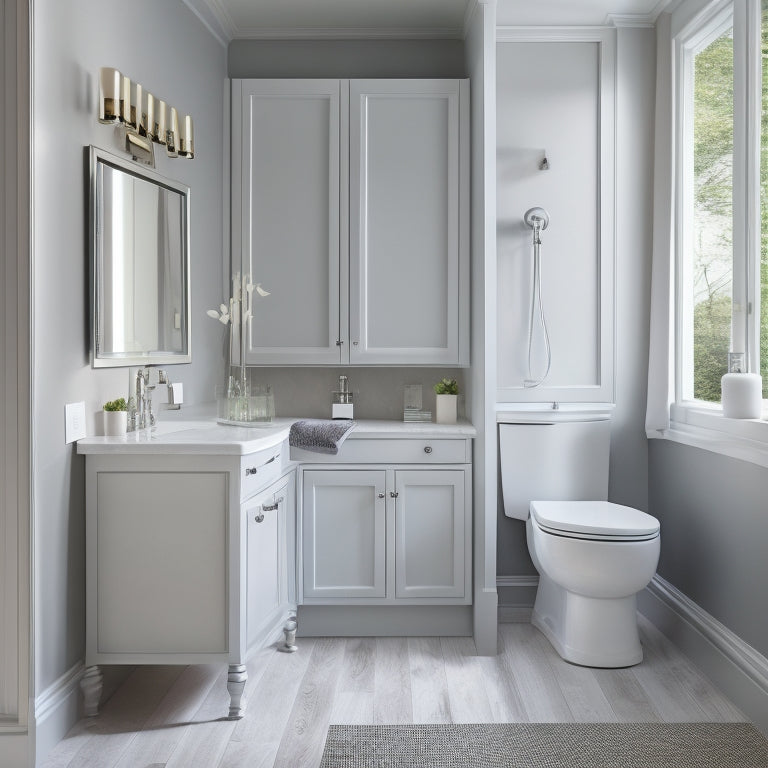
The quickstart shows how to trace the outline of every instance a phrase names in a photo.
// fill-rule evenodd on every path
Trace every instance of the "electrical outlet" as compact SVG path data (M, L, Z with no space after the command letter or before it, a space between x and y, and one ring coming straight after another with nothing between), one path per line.
M84 402L65 404L65 442L68 444L86 437L86 427L85 406Z

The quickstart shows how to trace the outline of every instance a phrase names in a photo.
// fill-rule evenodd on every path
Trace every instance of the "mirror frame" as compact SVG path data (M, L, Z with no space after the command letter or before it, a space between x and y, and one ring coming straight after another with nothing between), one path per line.
M90 184L89 203L89 243L90 315L90 358L92 368L107 368L191 363L191 353L191 291L190 268L190 223L191 191L188 186L162 176L153 170L117 156L91 145L88 152ZM96 341L99 332L98 321L103 298L98 295L100 253L98 249L97 181L99 164L110 166L127 174L180 194L183 199L182 207L184 220L182 224L183 241L182 268L182 277L185 312L181 322L183 336L186 342L186 351L177 353L165 351L138 354L128 353L118 357L112 356L102 357L97 354Z

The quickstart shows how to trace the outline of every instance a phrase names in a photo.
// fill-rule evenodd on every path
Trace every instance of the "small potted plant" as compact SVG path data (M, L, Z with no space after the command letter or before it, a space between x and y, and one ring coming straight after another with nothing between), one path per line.
M104 434L107 436L117 436L126 434L127 430L127 407L126 400L122 397L111 401L106 402L103 407L104 419Z
M444 378L434 385L434 390L436 394L436 422L444 424L455 424L457 420L457 407L458 385L455 379Z

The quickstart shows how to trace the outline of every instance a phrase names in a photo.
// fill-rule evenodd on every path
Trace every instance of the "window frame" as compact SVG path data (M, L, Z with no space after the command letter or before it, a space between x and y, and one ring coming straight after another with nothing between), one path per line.
M764 400L762 419L743 421L723 418L721 404L693 399L692 297L689 290L692 260L693 121L692 117L694 56L726 30L732 22L734 46L733 236L732 319L732 350L740 351L736 346L743 344L748 371L760 372L760 158L762 94L761 35L761 0L716 0L672 35L675 77L674 88L675 193L674 202L674 400L670 408L670 428L664 436L676 441L768 466L768 400Z

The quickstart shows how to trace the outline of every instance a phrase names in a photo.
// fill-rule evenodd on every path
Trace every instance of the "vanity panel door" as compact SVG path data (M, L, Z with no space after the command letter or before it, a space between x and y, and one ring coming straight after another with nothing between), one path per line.
M232 114L233 272L242 264L242 271L272 294L268 297L253 296L253 317L246 329L246 359L249 364L340 364L347 333L340 326L340 300L347 292L340 293L342 243L340 239L340 196L347 186L341 184L342 163L340 122L342 82L335 80L233 80Z
M350 89L350 364L467 364L466 311L468 298L466 200L461 190L468 185L466 160L467 126L462 120L468 86L465 80L352 80Z
M420 470L398 470L395 474L396 491L395 538L395 594L397 598L462 598L465 594L467 552L465 547L468 536L468 514L465 502L465 472L461 470L424 469Z
M384 598L386 594L386 470L315 470L303 472L302 548L303 594L305 599L320 598L330 599L345 598Z
M246 607L247 635L247 645L249 649L265 640L265 635L274 628L276 622L284 612L288 600L289 584L288 521L292 503L291 484L296 481L291 474L242 504L241 513L246 517L247 543L246 565L247 575Z
M97 473L96 540L96 572L93 577L96 591L96 652L100 654L171 654L224 653L228 652L228 478L226 472L130 472L108 471Z

